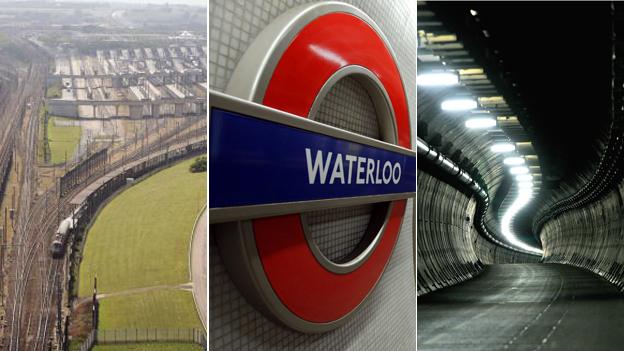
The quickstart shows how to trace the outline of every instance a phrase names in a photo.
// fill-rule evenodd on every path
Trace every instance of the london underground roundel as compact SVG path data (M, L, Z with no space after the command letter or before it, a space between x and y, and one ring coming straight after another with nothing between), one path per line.
M358 81L371 98L378 118L382 141L407 150L411 149L409 113L403 85L394 56L386 39L372 20L354 6L330 2L295 8L274 20L254 41L240 61L226 90L227 94L314 121L320 105L327 93L342 78L349 77ZM221 255L230 275L247 300L269 317L301 332L324 332L335 328L345 321L363 302L375 287L389 261L398 238L408 195L387 201L376 201L369 227L355 252L339 263L326 258L310 237L305 211L283 215L272 215L270 209L258 218L222 223L213 227ZM346 147L344 153L337 151L327 152L303 145L301 165L307 165L307 176L301 185L329 188L329 196L340 196L335 206L344 206L359 195L356 189L381 189L385 186L398 186L408 181L408 191L400 190L403 194L416 190L410 163L376 158L367 154L348 154L354 147ZM316 191L303 200L297 196L306 192L285 190L273 196L290 196L287 200L303 209L314 210ZM275 153L290 152L280 138L268 147ZM241 190L241 196L250 198L243 205L257 204L250 193L265 189ZM217 133L225 129L226 123L211 122L211 128ZM260 123L250 133L263 134L264 125ZM270 175L263 176L264 168L258 164L258 177L274 178ZM327 140L318 145L338 145L340 141ZM223 182L236 182L237 176L223 177ZM211 133L211 153L213 148L212 139L227 137ZM211 173L229 161L213 167L211 155ZM305 140L306 134L302 134L293 141ZM263 150L258 150L256 157L262 158Z

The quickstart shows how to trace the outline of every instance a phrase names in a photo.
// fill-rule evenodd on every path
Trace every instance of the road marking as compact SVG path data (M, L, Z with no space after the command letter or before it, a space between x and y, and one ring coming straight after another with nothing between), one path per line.
M549 338L553 335L557 328L557 325L559 325L563 319L567 314L569 310L570 309L566 309L566 310L562 315L551 329L545 338L542 340L542 344L541 344L533 350L536 351L540 350L547 342L548 342Z
M446 332L439 333L433 337L421 343L424 344L430 344L435 342L441 338L447 335L449 330L456 330L467 324L472 322L473 320L478 319L490 313L492 309L499 307L499 304L494 304L484 311L478 314L473 316L461 323L454 326L450 328L444 328ZM496 300L500 296L505 296L509 293L513 293L514 295L518 295L521 293L522 289L517 288L513 286L497 294L492 300Z
M564 280L562 277L559 288L555 295L544 309L532 320L524 326L522 330L513 337L506 345L505 349L520 337L536 322L544 315L544 313L548 311L553 304L559 297L564 285ZM546 339L551 335L552 335L552 332Z

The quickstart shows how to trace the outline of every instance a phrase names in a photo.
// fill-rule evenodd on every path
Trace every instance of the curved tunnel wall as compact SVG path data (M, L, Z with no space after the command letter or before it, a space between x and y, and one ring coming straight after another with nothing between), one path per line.
M504 263L518 263L539 262L539 257L510 250L493 244L483 238L474 227L473 220L476 213L477 202L474 197L470 197L448 184L424 172L419 170L418 175L417 220L417 274L418 296L472 278L482 270L483 264Z
M485 133L466 129L463 120L440 110L439 104L445 97L452 96L453 91L418 89L418 133L419 137L457 163L461 168L465 170L484 187L493 201L504 180L505 173L501 155L488 152L494 141ZM490 206L486 211L485 224L488 229L495 237L502 238L498 213L494 206Z
M419 170L418 175L417 219L418 295L471 278L479 272L481 268L471 242L471 219L474 214L476 202L449 185Z
M621 288L624 284L624 219L621 215L624 208L622 197L624 193L624 183L621 184L600 200L581 208L568 211L546 223L540 233L544 249L544 261L549 262L569 264L590 270L603 276Z

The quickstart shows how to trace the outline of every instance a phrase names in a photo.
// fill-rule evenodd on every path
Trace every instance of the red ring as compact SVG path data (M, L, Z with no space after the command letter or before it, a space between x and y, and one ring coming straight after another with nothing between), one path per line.
M305 320L317 323L334 322L351 312L363 301L379 280L390 258L400 230L401 223L405 210L406 200L394 201L389 220L375 250L361 266L348 274L336 274L325 269L316 259L308 246L303 230L300 214L257 219L252 221L257 249L268 281L281 301L292 313ZM297 34L278 62L265 94L263 104L301 116L307 116L318 93L327 80L338 70L348 65L359 65L373 72L381 82L387 92L395 114L399 145L411 149L408 109L400 74L393 57L382 39L366 22L355 16L344 13L332 13L320 17L311 22Z

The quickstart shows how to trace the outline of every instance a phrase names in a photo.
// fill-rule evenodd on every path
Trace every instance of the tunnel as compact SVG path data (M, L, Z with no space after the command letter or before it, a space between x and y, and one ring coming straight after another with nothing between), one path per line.
M419 2L417 14L418 43L417 58L417 253L417 346L419 350L621 350L623 342L624 223L622 219L624 182L622 177L624 52L624 7L618 3Z

